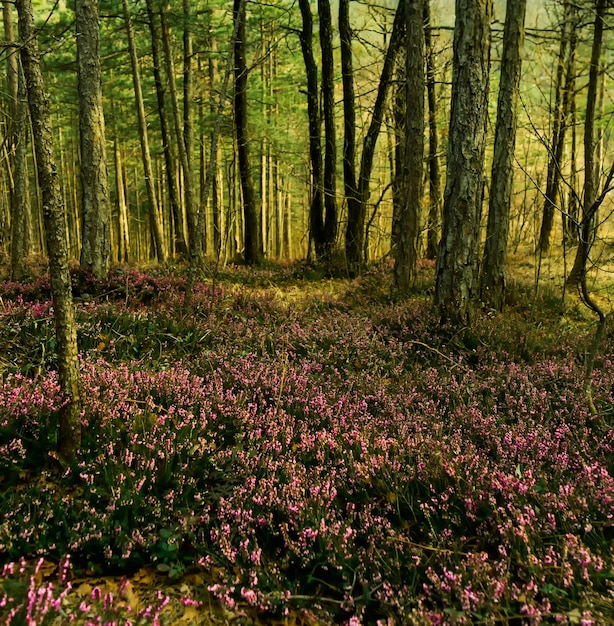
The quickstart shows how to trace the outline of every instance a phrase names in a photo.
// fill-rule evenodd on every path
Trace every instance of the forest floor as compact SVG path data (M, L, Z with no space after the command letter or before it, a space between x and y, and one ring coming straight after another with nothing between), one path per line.
M381 264L353 282L305 264L270 265L257 269L230 267L196 285L192 310L183 310L184 277L181 270L115 268L104 282L75 269L73 274L84 394L83 440L76 464L61 473L51 461L61 403L54 363L55 343L48 277L34 265L29 280L0 283L0 565L0 624L178 624L468 624L614 624L614 327L610 319L591 384L599 415L590 415L583 394L584 355L593 335L594 317L573 291L563 289L566 264L554 255L539 259L525 252L512 256L505 313L478 309L470 328L442 327L431 313L434 265L423 261L411 295L401 298L392 290L390 265ZM589 288L606 312L614 310L613 251L603 243L599 271L590 273Z

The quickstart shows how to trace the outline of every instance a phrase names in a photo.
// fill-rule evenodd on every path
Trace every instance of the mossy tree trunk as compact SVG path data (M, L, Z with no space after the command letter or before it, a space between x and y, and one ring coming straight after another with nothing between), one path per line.
M17 0L16 4L19 17L19 36L21 43L20 54L23 67L33 130L34 146L41 190L46 241L48 254L57 343L59 377L60 387L67 400L60 411L58 457L63 464L73 460L81 442L81 420L82 400L80 386L76 325L73 305L64 209L59 178L53 154L53 139L48 96L45 90L40 65L40 58L31 0Z
M17 46L10 46L6 48L7 66L7 83L10 101L10 122L8 126L7 139L9 143L11 157L6 165L12 169L12 176L8 176L10 184L11 230L11 277L15 280L21 278L23 271L23 262L30 252L32 235L30 210L28 192L27 159L28 113L23 72L19 67L18 56L19 52ZM15 42L12 9L12 4L7 0L3 0L3 17L5 38L8 43Z

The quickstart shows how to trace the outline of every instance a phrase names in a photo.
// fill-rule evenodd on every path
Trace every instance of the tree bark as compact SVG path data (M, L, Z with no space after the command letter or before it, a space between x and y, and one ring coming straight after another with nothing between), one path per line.
M356 176L356 124L355 97L353 71L352 46L352 36L349 12L350 0L339 0L339 27L343 92L344 134L343 159L344 191L349 213L356 214L359 209L359 200Z
M323 189L324 197L324 240L319 255L325 259L329 259L336 240L337 231L336 164L337 151L336 146L335 106L334 85L334 62L332 36L332 20L330 0L318 0L318 9L320 24L320 41L322 68L322 106L324 122L325 140Z
M396 12L392 31L381 74L376 98L370 123L363 141L362 153L358 181L358 192L360 201L353 212L348 211L348 218L345 243L346 257L347 263L351 276L359 273L364 264L364 253L365 225L367 206L370 194L370 180L377 141L384 118L385 109L396 57L404 34L405 12L405 0L399 0Z
M181 257L187 256L188 248L184 232L183 210L180 202L176 176L175 155L173 151L166 106L166 91L162 77L159 44L159 35L157 27L156 14L153 4L153 0L146 0L146 4L151 41L152 59L152 66L158 106L158 112L164 157L169 201L174 220L174 239L176 253Z
M167 76L169 87L176 141L183 175L183 186L188 228L189 246L198 245L202 250L202 241L196 239L196 211L194 199L194 188L192 170L192 161L185 142L185 136L182 124L175 78L175 71L169 30L164 11L160 11L161 29Z
M321 123L318 90L318 72L312 46L313 32L313 20L309 0L299 0L299 5L302 17L302 29L299 35L302 53L306 71L307 87L307 100L309 139L309 148L311 171L311 199L309 213L309 221L310 237L316 249L316 256L325 247L324 217L323 174L322 168Z
M491 179L489 209L485 250L483 256L481 284L481 300L499 311L503 310L505 291L505 270L513 178L519 89L524 39L524 25L526 10L526 0L508 0L507 4L503 38L503 47L494 149Z
M234 43L235 67L235 85L234 102L235 124L243 205L244 225L244 260L248 265L260 263L263 255L263 250L259 217L256 205L249 146L249 137L247 107L247 82L248 74L245 49L246 31L245 23L246 19L245 1L239 0L234 0L234 19L237 26L237 37Z
M583 215L579 230L578 246L572 269L567 280L568 284L575 285L579 284L585 272L589 254L596 235L596 219L597 212L594 208L597 197L598 173L596 162L595 117L598 96L600 67L603 39L604 21L606 6L606 0L596 0L596 12L590 66L584 129L584 163L585 171L584 182Z
M405 149L403 169L401 212L397 231L394 272L396 287L403 292L408 291L415 274L417 252L416 248L423 189L424 125L424 91L425 75L424 68L425 58L424 51L423 0L405 0L406 36L407 46L405 91L406 89Z
M77 35L77 75L78 79L80 146L81 153L82 243L80 262L82 266L88 268L99 278L105 277L109 272L111 249L111 216L106 151L105 127L102 98L99 37L98 0L76 0L75 22Z
M192 28L192 21L190 0L183 0L183 135L186 152L190 163L193 159L194 135L194 128L193 95L194 89L193 82L193 51Z
M129 262L131 258L130 247L130 238L128 217L126 199L124 181L124 176L119 141L115 137L114 144L114 154L116 182L116 189L118 212L118 260L121 264Z
M24 72L33 130L33 137L42 196L45 233L47 245L57 344L59 381L61 389L67 400L60 410L59 432L57 454L61 463L70 463L74 458L81 442L81 414L82 404L80 384L77 339L67 245L64 208L59 179L53 153L53 139L48 96L45 90L40 65L40 58L31 0L17 0L16 4L19 17L20 54Z
M11 276L14 281L20 279L23 272L23 261L29 255L31 246L31 227L30 208L28 199L27 152L27 143L28 113L23 72L19 69L18 56L19 52L17 46L11 46L6 49L7 59L7 81L10 100L10 112L11 122L8 126L7 139L9 141L11 158L8 165L12 167L12 176L10 190L11 224ZM3 16L5 39L10 43L15 41L11 3L3 0Z
M437 125L437 117L435 48L432 40L430 12L430 0L424 0L424 25L426 56L426 78L428 105L429 149L428 155L429 175L429 209L427 225L427 237L426 258L432 260L436 258L439 239L438 234L441 212L442 197L439 152L439 135Z
M479 229L483 193L485 144L488 115L490 28L492 13L492 0L456 0L456 14L453 53L452 102L450 121L446 184L443 213L442 236L437 263L434 305L440 320L458 326L469 322L478 286L478 263Z
M565 0L559 54L555 79L555 101L553 115L552 143L549 152L546 187L538 247L541 252L545 253L549 251L554 223L554 216L559 198L559 192L561 177L561 169L565 145L565 138L570 107L573 96L572 90L574 83L574 71L577 40L575 32L578 25L578 7L569 0Z
M148 199L150 223L156 248L158 260L163 263L167 261L167 253L162 225L160 217L148 139L147 123L141 86L139 64L134 37L134 31L131 19L129 6L127 0L122 0L123 10L132 71L132 76L138 116L139 134L147 195Z

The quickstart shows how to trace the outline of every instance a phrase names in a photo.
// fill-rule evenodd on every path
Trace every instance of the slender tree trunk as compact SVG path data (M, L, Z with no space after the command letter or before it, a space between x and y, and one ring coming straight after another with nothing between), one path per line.
M44 216L57 343L59 379L61 389L67 400L60 410L59 436L57 453L61 463L70 463L74 458L81 442L81 412L82 404L80 384L77 339L66 236L64 209L58 175L53 156L53 139L48 97L44 85L40 65L40 58L31 0L17 0L16 4L19 17L19 35L21 42L20 54L26 81L27 94L33 128L33 135L42 195Z
M439 135L437 125L436 75L435 50L432 38L430 12L430 0L424 0L424 24L426 55L426 79L428 103L429 150L428 154L429 176L429 209L427 225L427 238L426 257L431 260L436 259L439 239L438 234L441 215L442 194L439 155Z
M496 124L486 244L483 259L483 267L481 281L481 299L500 312L503 308L505 292L505 270L513 180L515 142L516 138L517 114L524 34L524 25L526 9L526 0L508 0L503 38L503 50L501 62L501 73Z
M134 38L134 32L129 9L128 0L122 0L124 17L131 63L133 83L137 109L142 158L149 206L149 217L155 243L158 260L163 263L167 261L167 254L162 225L160 217L150 153L146 118L141 86L139 65Z
M344 190L348 209L348 213L356 214L359 210L360 199L358 195L356 176L356 120L352 49L352 34L350 22L350 0L339 0L339 28L341 55L341 63L343 90L344 134L343 159Z
M468 324L478 289L478 263L479 229L483 194L485 145L488 114L490 30L492 14L492 0L456 0L452 87L452 106L450 119L446 185L444 201L442 235L437 264L434 307L441 320L457 325Z
M570 50L567 65L567 83L566 88L569 95L569 125L571 137L570 142L570 161L569 184L570 189L574 190L578 188L578 148L577 144L578 128L576 96L576 73L575 69L578 43L577 29L573 28L570 38ZM576 193L570 193L566 209L562 216L563 228L563 241L564 245L570 244L577 241L578 232L577 227L581 219L580 215L579 198Z
M392 123L394 130L394 146L390 148L389 158L390 162L393 202L393 209L390 252L394 259L398 243L400 222L403 209L404 195L404 183L403 178L405 147L406 103L407 94L406 83L406 58L396 58L395 80L396 86L392 107Z
M310 239L314 242L317 256L321 257L325 251L324 208L322 158L321 135L321 124L318 91L318 72L312 46L313 32L313 20L309 0L298 0L302 17L302 29L300 33L300 40L302 53L306 71L307 87L307 101L309 136L309 148L311 172L311 200L309 214Z
M11 121L8 126L7 139L10 143L11 155L8 166L13 168L10 192L11 224L11 277L15 280L20 279L23 272L23 260L29 255L31 246L31 224L28 218L30 210L28 198L27 149L28 108L26 103L25 82L19 67L18 56L19 52L17 46L11 46L6 49L7 61L7 81L10 100L9 108ZM13 18L11 9L12 3L3 0L3 16L5 39L10 43L15 41Z
M146 0L149 27L151 39L152 59L152 66L157 99L166 175L169 201L174 219L174 240L176 253L182 257L188 256L188 248L184 232L184 224L182 207L180 202L176 176L175 157L172 146L166 107L166 90L162 77L159 44L159 36L157 25L156 15L153 4L153 0Z
M194 199L194 191L191 156L188 152L185 140L182 124L175 78L175 73L170 34L164 11L160 11L161 29L169 88L175 133L183 176L183 186L188 228L188 234L190 245L198 245L202 250L202 241L196 239L196 211Z
M370 194L370 182L376 145L383 120L390 85L395 63L395 59L404 35L405 11L405 0L399 0L395 16L392 33L384 61L376 98L370 123L364 138L358 182L359 201L356 211L352 213L348 212L345 246L347 263L352 274L359 272L363 264L366 212Z
M600 67L603 39L604 20L606 8L606 0L596 0L596 12L590 66L584 129L584 162L585 170L584 183L583 216L580 226L577 252L572 269L567 280L568 284L574 285L579 284L586 270L589 253L596 235L596 216L597 212L594 208L597 199L598 175L596 159L596 147L595 116L598 97Z
M212 224L213 236L213 244L215 257L218 261L223 255L222 246L224 241L223 204L220 200L220 195L224 185L218 184L218 172L213 169L210 182L211 187ZM216 50L216 42L211 33L210 22L210 14L207 35L207 43L211 51L208 60L207 74L209 81L209 90L212 95L214 92L214 86L216 82L217 66L217 62L214 54ZM218 142L216 142L216 153L209 156L214 159L216 164L221 161L221 150ZM216 109L213 97L210 97L210 112L212 115L216 113ZM201 192L201 206L203 206L203 194L206 199L207 195ZM210 137L210 145L213 145L213 133ZM224 175L220 171L219 175Z
M424 51L423 0L405 0L407 53L406 60L406 79L405 83L406 95L405 146L402 189L403 193L396 245L394 274L397 288L404 292L408 291L415 274L417 255L416 249L423 190L424 124L424 93L425 73L424 69L425 57Z
M193 160L194 138L194 130L193 95L194 89L193 82L193 57L192 22L190 0L183 0L183 135L185 147L189 163Z
M99 37L98 0L76 0L75 24L77 33L77 74L78 78L82 208L82 230L81 265L90 269L98 278L105 277L109 271L111 250L111 215L107 167L105 129L102 96Z
M234 107L238 157L242 194L244 221L244 259L247 264L257 264L262 260L263 248L258 210L256 204L249 145L247 86L248 73L245 52L246 29L245 25L246 19L245 3L241 0L234 0L234 18L238 28L237 36L234 47L235 51L235 84Z
M336 141L334 78L334 62L332 36L332 20L330 0L318 0L318 10L320 22L320 40L322 67L322 106L324 122L325 138L323 189L324 193L324 246L321 253L324 258L329 258L335 243L337 233L336 162L337 153ZM348 81L344 78L344 90Z
M114 144L115 167L116 179L116 190L118 209L118 248L119 250L118 259L120 263L126 263L130 261L130 241L126 201L123 171L119 142L116 137Z
M553 115L552 145L549 152L546 187L541 228L539 239L539 250L544 253L549 250L554 222L554 216L559 198L559 192L561 177L561 169L565 145L565 138L569 113L570 103L573 96L571 88L574 82L574 69L577 38L574 33L578 25L578 8L569 0L565 0L564 16L561 33L560 48L554 87L555 93L555 101Z

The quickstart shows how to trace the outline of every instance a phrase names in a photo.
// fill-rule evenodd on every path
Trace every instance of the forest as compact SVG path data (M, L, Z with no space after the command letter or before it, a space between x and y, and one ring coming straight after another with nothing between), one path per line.
M368 625L575 624L586 626L614 624L614 233L611 215L614 180L612 60L614 4L609 0L235 0L74 0L2 0L0 167L0 626L161 626L200 624Z

